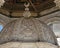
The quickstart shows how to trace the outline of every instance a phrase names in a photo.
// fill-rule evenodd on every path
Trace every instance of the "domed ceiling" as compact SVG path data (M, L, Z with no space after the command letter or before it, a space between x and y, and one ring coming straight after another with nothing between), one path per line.
M41 12L41 11L51 8L55 6L55 3L53 2L54 0L5 0L5 2L1 9L0 9L0 13L4 14L5 15L10 17L19 17L23 13L25 7L24 7L24 4L27 1L30 2L30 5L29 7L31 12L33 13L32 16L35 16L35 15L33 15L35 13L37 15L36 12L38 11L38 12ZM37 9L35 10L35 9ZM38 10L36 11L36 10ZM17 13L17 14L16 14Z

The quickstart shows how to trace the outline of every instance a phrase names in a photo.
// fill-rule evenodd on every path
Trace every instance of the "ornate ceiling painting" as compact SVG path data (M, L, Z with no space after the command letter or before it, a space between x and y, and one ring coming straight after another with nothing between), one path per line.
M54 0L5 0L5 2L1 9L0 8L0 13L1 13L9 17L20 17L21 14L21 17L24 10L25 6L24 8L24 3L29 2L30 4L30 6L29 7L32 14L32 16L36 16L37 16L37 12L40 12L53 7L55 6ZM35 14L36 15L34 15L34 14Z

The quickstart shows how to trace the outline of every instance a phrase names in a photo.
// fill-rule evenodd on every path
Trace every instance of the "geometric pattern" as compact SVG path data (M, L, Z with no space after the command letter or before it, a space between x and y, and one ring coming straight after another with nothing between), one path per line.
M26 18L22 17L24 18L20 18L13 21L7 24L4 28L0 34L0 43L3 43L13 41L26 42L47 42L57 45L57 41L55 36L53 32L52 30L51 32L51 30L46 24L39 20L31 17L32 18Z

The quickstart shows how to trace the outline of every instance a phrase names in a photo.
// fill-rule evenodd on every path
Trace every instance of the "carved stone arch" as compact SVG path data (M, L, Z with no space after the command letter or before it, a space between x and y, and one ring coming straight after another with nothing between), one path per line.
M60 22L60 18L58 17L54 17L46 20L45 21L46 24L51 23L55 23L55 21Z
M10 19L7 17L1 14L0 15L0 33L4 27L8 22L9 24Z
M52 29L53 27L54 26L50 26L57 23L60 23L60 18L58 17L55 17L45 20L45 23L51 27ZM60 37L60 34L59 36L60 32L59 34L56 34L56 32L54 32L56 36L56 37Z
M4 26L11 20L7 17L1 14L0 15L0 24L2 24Z

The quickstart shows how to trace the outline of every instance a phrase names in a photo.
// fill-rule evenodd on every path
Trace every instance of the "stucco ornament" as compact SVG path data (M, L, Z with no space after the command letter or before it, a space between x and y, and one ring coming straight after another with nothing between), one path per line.
M54 1L56 4L56 6L60 8L60 0L56 0Z
M6 2L4 0L0 0L0 7L4 5L3 4Z
M31 15L31 11L30 13L28 6L29 8L30 3L26 4L25 2L24 6L26 7L24 12L23 15L25 17L30 17Z

